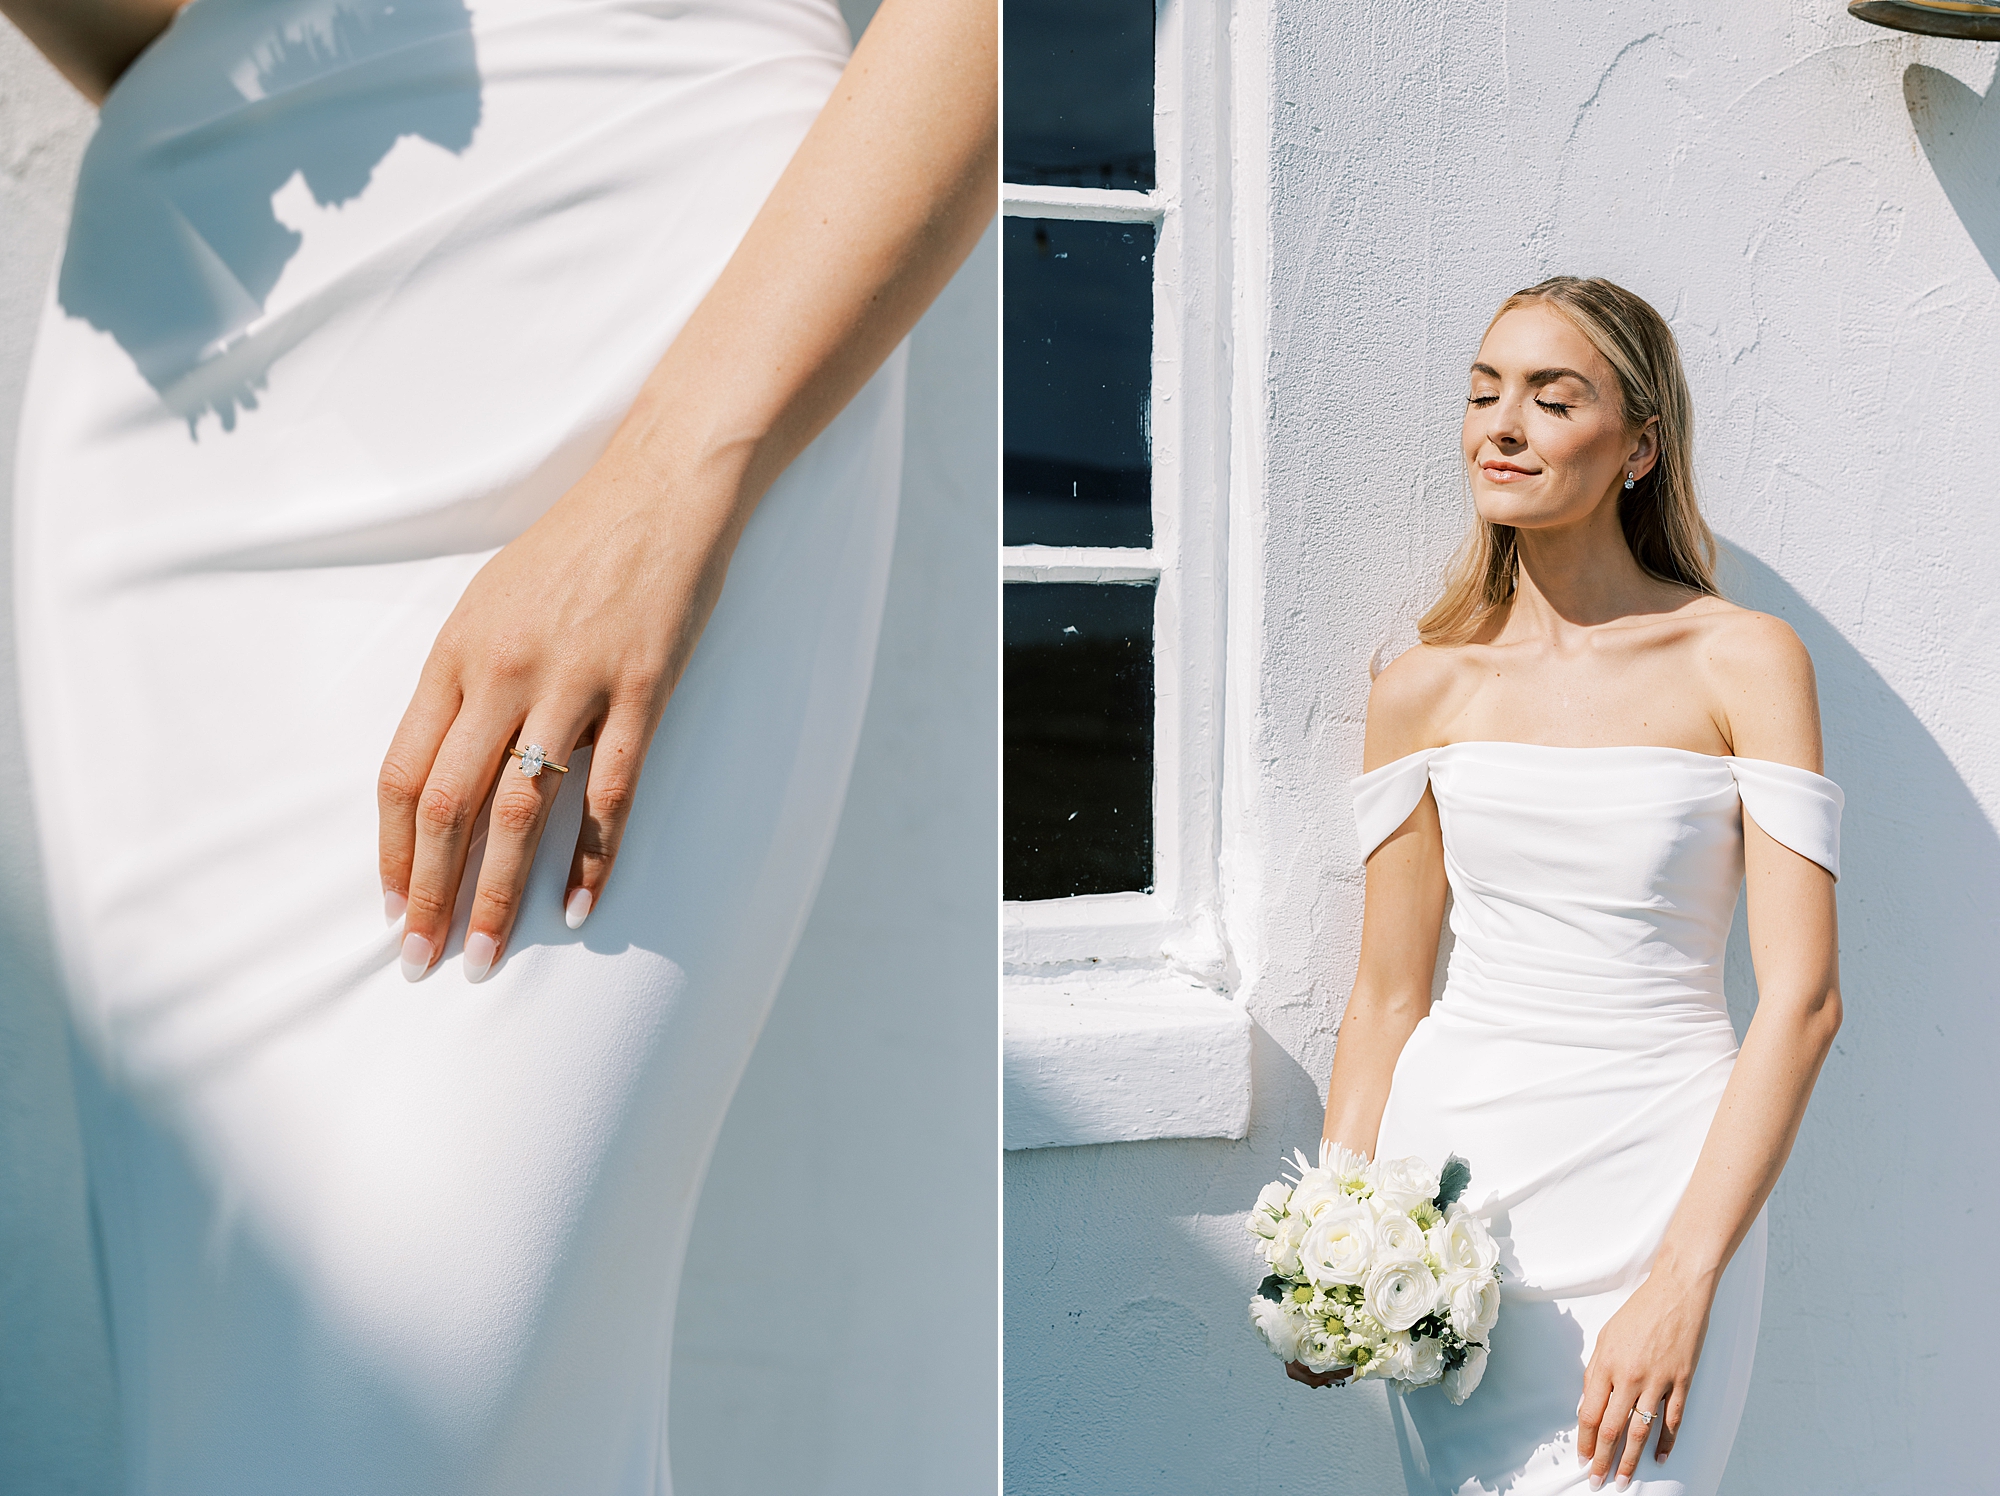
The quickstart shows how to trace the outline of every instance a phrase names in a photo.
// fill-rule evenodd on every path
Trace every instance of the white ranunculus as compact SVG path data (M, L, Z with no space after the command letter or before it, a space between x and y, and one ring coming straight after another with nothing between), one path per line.
M1412 1157L1392 1160L1381 1160L1371 1166L1369 1177L1376 1197L1399 1210L1407 1212L1420 1202L1434 1199L1440 1188L1439 1170L1427 1166L1422 1159Z
M1387 1206L1377 1200L1375 1235L1378 1259L1420 1257L1426 1249L1426 1234L1406 1212Z
M1427 1234L1430 1252L1438 1259L1443 1273L1450 1274L1463 1271L1491 1272L1498 1262L1500 1250L1482 1220L1455 1203L1444 1219Z
M1398 1331L1387 1336L1370 1368L1372 1375L1401 1381L1410 1380L1413 1368L1413 1346L1409 1333Z
M1453 1404L1462 1404L1476 1388L1483 1376L1489 1352L1485 1346L1474 1345L1468 1348L1466 1357L1460 1367L1444 1373L1443 1384L1446 1395Z
M1293 1358L1300 1361L1315 1373L1323 1373L1348 1363L1339 1336L1319 1321L1306 1320L1299 1338L1297 1355Z
M1279 1219L1284 1215L1292 1193L1291 1188L1281 1181L1272 1181L1261 1190L1247 1222L1247 1228L1251 1234L1267 1240L1275 1235Z
M1374 1219L1368 1208L1359 1201L1344 1197L1340 1203L1327 1206L1314 1218L1297 1252L1303 1274L1317 1286L1325 1287L1337 1284L1361 1284L1367 1276L1374 1250Z
M1442 1343L1434 1337L1427 1336L1412 1342L1410 1353L1410 1369L1404 1378L1413 1388L1427 1386L1439 1381L1445 1372Z
M1363 1305L1367 1312L1391 1331L1405 1331L1431 1310L1436 1300L1437 1282L1427 1267L1417 1257L1380 1261L1369 1274L1364 1287Z
M1295 1213L1289 1213L1277 1224L1275 1233L1265 1246L1266 1260L1276 1274L1285 1277L1297 1276L1301 1271L1300 1248L1311 1225L1306 1218Z
M1250 1311L1253 1323L1272 1350L1282 1360L1288 1362L1299 1360L1300 1334L1307 1324L1305 1317L1288 1306L1265 1298L1260 1295L1250 1302Z
M1349 1196L1335 1176L1324 1170L1312 1169L1305 1172L1290 1196L1288 1210L1310 1221L1325 1207L1346 1200Z
M1440 1282L1441 1297L1447 1307L1452 1329L1467 1340L1482 1340L1495 1325L1502 1305L1499 1282L1488 1273L1472 1270L1460 1270L1446 1275Z

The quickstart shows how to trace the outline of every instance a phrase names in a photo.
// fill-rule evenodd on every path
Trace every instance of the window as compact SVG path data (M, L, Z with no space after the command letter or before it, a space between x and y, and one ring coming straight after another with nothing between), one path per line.
M1009 1146L1147 1136L1238 1135L1247 1119L1248 1024L1224 995L1230 966L1218 908L1225 524L1229 478L1226 178L1222 110L1227 10L1210 0L1048 0L1010 0L1005 12L1003 164L1005 899ZM1077 1044L1159 1050L1163 1022L1204 1053L1203 1105L1162 1102L1158 1076L1133 1082L1148 1115L1078 1125L1064 1088L1103 1085ZM1241 1050L1241 1085L1215 1086L1215 1054Z

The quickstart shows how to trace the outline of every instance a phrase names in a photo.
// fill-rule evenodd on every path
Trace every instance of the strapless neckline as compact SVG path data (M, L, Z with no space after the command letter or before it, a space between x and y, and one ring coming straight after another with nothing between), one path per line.
M1734 755L1722 755L1664 745L1637 744L1629 745L1570 745L1529 743L1516 740L1488 739L1467 739L1416 750L1363 773L1362 779L1425 755L1433 755L1459 748L1528 749L1544 752L1580 754L1589 753L1658 753L1722 763L1767 764L1824 779L1824 775L1776 760Z

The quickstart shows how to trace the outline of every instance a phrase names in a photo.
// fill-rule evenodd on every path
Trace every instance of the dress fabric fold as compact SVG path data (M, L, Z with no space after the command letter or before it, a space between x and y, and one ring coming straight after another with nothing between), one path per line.
M1470 741L1408 755L1355 781L1356 824L1365 858L1432 792L1436 797L1451 895L1452 950L1443 991L1400 1054L1378 1136L1379 1157L1464 1155L1473 1170L1467 1198L1502 1246L1503 1306L1484 1379L1467 1403L1453 1408L1436 1387L1392 1398L1410 1491L1432 1496L1541 1496L1589 1490L1573 1433L1583 1377L1598 1332L1645 1278L1695 1164L1738 1052L1722 986L1725 946L1742 878L1744 812L1789 848L1837 873L1840 791L1828 779L1786 766L1653 747L1571 748ZM1645 1496L1715 1496L1747 1395L1761 1306L1767 1225L1761 1213L1720 1283L1678 1443L1665 1465L1643 1457L1631 1489Z
M34 351L16 480L16 591L25 730L53 924L72 1020L90 1183L133 1496L660 1496L668 1490L666 1385L681 1259L709 1153L825 868L865 707L893 539L902 447L903 359L900 351L771 490L744 532L722 597L652 745L616 870L586 925L570 932L560 909L590 758L577 750L542 839L510 950L482 984L466 983L458 961L484 820L442 962L418 985L403 981L377 880L376 773L437 633L476 571L586 472L644 379L723 267L842 72L850 37L830 0L194 0L113 89L83 163L71 235Z

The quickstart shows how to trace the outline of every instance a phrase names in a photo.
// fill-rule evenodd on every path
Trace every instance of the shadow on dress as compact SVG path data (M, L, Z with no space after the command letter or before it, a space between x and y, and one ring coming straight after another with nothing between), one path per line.
M1844 1022L1771 1205L1770 1252L1756 1374L1723 1492L1786 1490L1823 1450L1828 1430L1875 1427L1909 1453L1909 1489L1957 1489L1972 1467L1955 1431L1984 1418L1994 1380L1955 1357L1905 1347L1883 1355L1881 1327L1937 1325L1935 1306L1910 1265L1902 1221L1936 1218L1958 1240L1986 1240L2000 1227L2000 1158L1991 1146L1993 1062L2000 1045L1995 973L2000 970L2000 836L1933 733L1841 632L1768 564L1738 546L1726 546L1719 579L1731 599L1782 618L1796 630L1815 661L1830 775L1845 790L1839 903ZM1727 961L1732 1013L1740 1033L1754 1010L1755 985L1740 900ZM1915 1423L1899 1412L1893 1432L1881 1419L1884 1407L1925 1410ZM1988 237L1981 247L1994 258L2000 238Z
M1468 1479L1476 1491L1508 1492L1532 1464L1546 1465L1563 1457L1560 1450L1548 1454L1547 1431L1573 1427L1582 1392L1584 1331L1574 1317L1553 1300L1508 1296L1492 1338L1492 1354L1479 1387L1463 1405L1453 1406L1438 1385L1388 1397L1407 1487L1411 1493L1460 1490ZM1459 1483L1445 1486L1429 1468L1424 1443L1484 1451L1488 1457L1479 1469L1454 1468ZM1449 1440L1440 1436L1448 1426Z
M235 347L264 314L268 298L305 238L282 220L274 199L296 179L321 209L353 202L400 138L418 137L457 154L469 146L481 118L481 90L468 11L460 0L279 0L262 44L245 57L237 9L269 0L205 0L186 11L113 89L83 160L57 291L62 309L112 336L195 437L201 416L212 412L231 431L241 410L255 408L270 358ZM365 78L342 76L366 62Z

